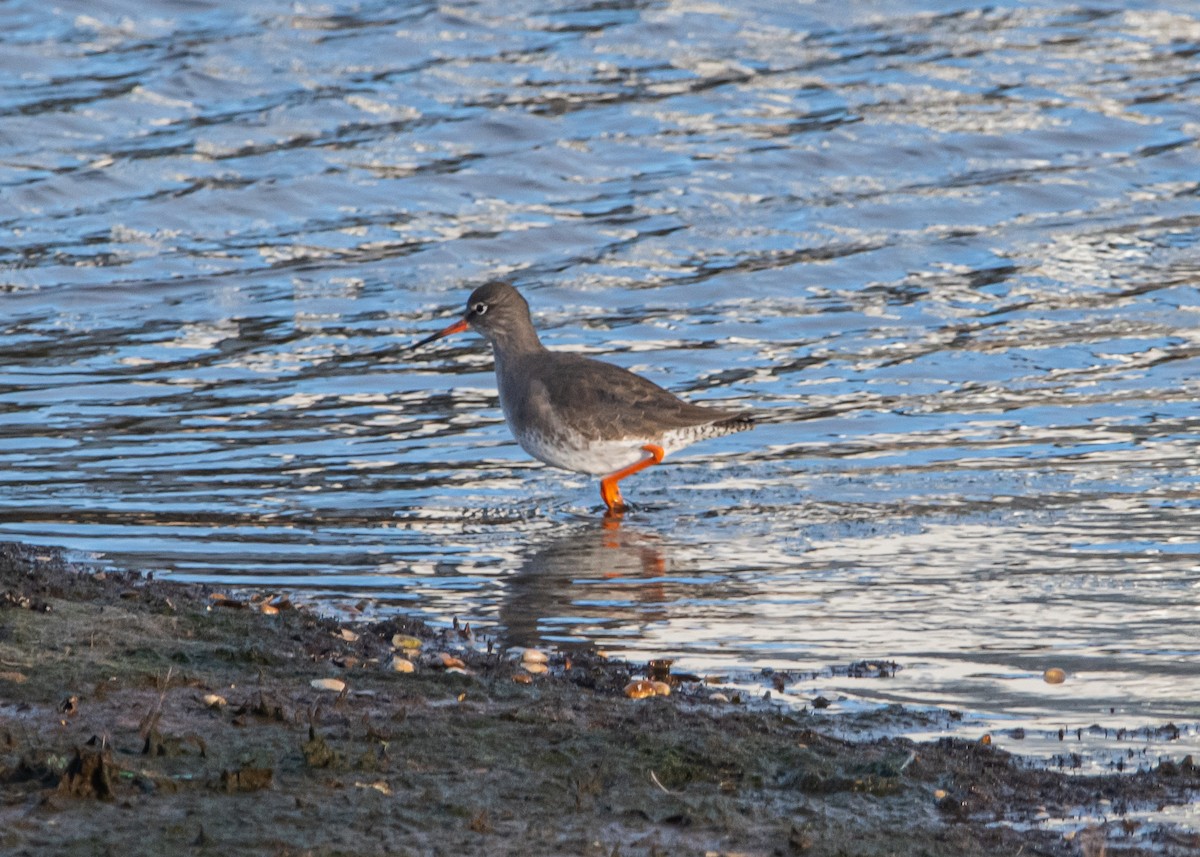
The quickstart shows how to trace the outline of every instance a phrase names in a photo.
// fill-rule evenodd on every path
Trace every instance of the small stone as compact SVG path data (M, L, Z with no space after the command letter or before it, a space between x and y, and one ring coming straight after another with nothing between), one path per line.
M529 673L535 675L540 674L544 674L548 672L548 667L545 663L531 662L523 664L524 669Z
M545 653L535 649L525 649L521 659L524 664L546 664L550 658Z
M346 687L346 683L340 679L332 678L326 678L322 679L313 679L310 683L313 688L318 690L336 693L340 693L344 691Z
M415 650L422 648L422 641L418 638L409 635L397 634L392 637L391 643L394 648Z
M668 682L660 681L652 681L651 683L655 691L656 695L663 696L669 696L671 692L671 688Z
M240 769L222 771L221 778L221 783L226 792L230 793L241 792L253 792L270 788L273 780L273 769L244 767Z
M1043 674L1043 679L1046 684L1061 684L1065 682L1067 676L1065 671L1060 668L1053 667L1045 670Z
M415 672L415 666L411 661L401 657L395 656L390 661L389 666L392 671L400 673L411 673Z
M227 705L227 700L223 697L216 694L210 693L203 696L202 700L207 707L211 708L218 709Z
M648 664L650 679L654 681L666 681L670 675L670 670L673 663L673 659L651 659Z

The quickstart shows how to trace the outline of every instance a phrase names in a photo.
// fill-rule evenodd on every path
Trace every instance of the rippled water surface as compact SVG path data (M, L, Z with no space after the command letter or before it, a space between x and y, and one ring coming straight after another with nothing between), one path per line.
M584 644L754 683L761 667L790 671L783 698L939 705L966 712L964 734L1021 726L1032 731L1012 749L1052 754L1058 727L1182 727L1175 742L1154 731L1119 746L1169 755L1200 745L1200 300L1200 13L1192 2L988 3L563 2L310 4L306 3L68 2L0 4L0 537L65 545L108 561L198 580L310 589L314 597L471 621L518 643ZM512 441L498 409L489 352L469 334L408 354L400 346L447 323L473 286L500 275L525 291L548 346L604 356L693 399L761 409L756 430L701 444L624 483L637 508L618 530L602 527L596 481L533 463ZM896 661L895 678L849 678L842 667L859 659ZM1068 671L1064 685L1042 682L1051 665Z

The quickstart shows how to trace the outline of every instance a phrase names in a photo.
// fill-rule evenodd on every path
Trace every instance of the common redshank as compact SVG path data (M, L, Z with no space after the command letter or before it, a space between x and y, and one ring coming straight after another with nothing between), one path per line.
M534 329L527 301L508 283L492 282L475 289L468 299L466 314L448 327L409 346L414 348L469 328L482 335L492 346L500 401L508 426L522 448L536 459L560 469L602 476L600 489L609 516L619 516L627 510L618 486L619 481L662 460L665 456L698 441L752 428L751 413L699 406L683 400L654 383L621 367L579 355L547 350Z

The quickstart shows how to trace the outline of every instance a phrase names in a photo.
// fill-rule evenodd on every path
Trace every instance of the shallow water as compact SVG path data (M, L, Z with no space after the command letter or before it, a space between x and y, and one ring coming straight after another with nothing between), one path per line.
M788 671L784 701L828 697L837 709L888 700L964 711L963 735L994 729L1004 746L1042 756L1062 752L1055 731L1095 725L1149 730L1101 748L1145 752L1133 765L1200 747L1200 472L1199 129L1200 17L1192 3L705 4L700 2L244 4L140 2L0 5L0 354L0 537L65 545L110 562L201 580L311 590L311 597L469 621L519 643L588 644L635 658L675 657L678 669L723 673L761 694L761 668ZM760 409L756 430L699 445L624 484L637 509L617 531L603 527L595 481L532 463L512 442L497 406L490 356L476 336L459 336L411 355L401 346L448 323L474 285L500 275L524 289L548 346L604 356L693 399ZM894 678L849 678L842 667L861 659L897 662ZM1068 671L1064 685L1041 680L1047 666Z

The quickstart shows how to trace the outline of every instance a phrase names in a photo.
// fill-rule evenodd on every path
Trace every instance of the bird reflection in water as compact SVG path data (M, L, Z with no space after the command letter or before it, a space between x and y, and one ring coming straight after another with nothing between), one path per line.
M617 521L609 519L580 527L546 544L534 546L508 584L499 614L506 644L518 646L551 645L565 649L589 648L594 637L639 637L644 626L666 619L670 584L664 579L669 565L670 545L658 535L623 526Z

